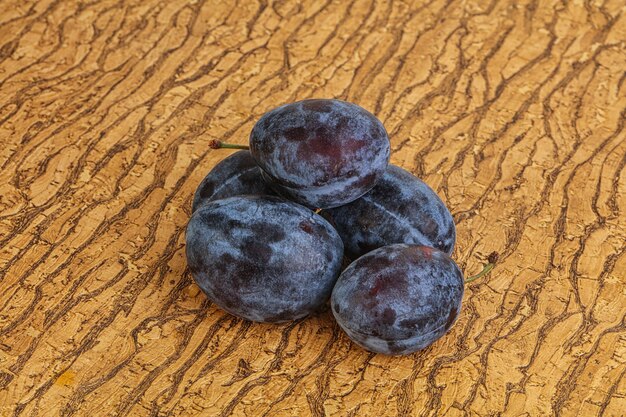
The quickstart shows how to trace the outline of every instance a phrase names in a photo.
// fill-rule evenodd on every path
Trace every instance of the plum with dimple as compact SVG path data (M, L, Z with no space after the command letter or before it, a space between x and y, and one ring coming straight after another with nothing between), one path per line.
M271 188L261 177L261 171L247 149L234 153L217 164L202 181L196 190L193 201L192 211L196 211L198 207L205 203L215 200L234 196L251 194L258 195L275 195Z
M229 313L250 320L260 322L280 322L298 319L313 313L327 301L339 274L342 261L343 245L340 237L327 221L307 208L279 197L246 195L217 200L201 205L193 214L187 227L186 240L186 251L187 261L193 278L210 300Z
M332 312L340 326L352 340L369 351L392 355L408 354L425 348L444 335L451 327L459 315L464 291L463 275L456 264L446 253L431 247L401 244L395 244L372 251L353 262L340 276L332 292L331 301Z
M354 259L376 248L397 243L415 244L434 247L451 255L457 237L453 218L446 206L431 188L408 171L390 164L385 173L372 190L360 198L346 205L327 210L343 240L347 256Z
M357 105L334 99L309 99L279 107L264 114L253 127L250 137L250 152L262 170L265 178L277 193L311 208L329 208L349 203L369 191L383 174L387 166L390 154L390 142L382 123L373 115Z

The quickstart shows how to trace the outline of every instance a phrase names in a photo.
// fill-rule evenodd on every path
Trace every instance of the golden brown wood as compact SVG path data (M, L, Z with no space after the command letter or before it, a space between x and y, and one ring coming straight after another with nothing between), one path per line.
M0 416L267 416L622 416L626 414L626 13L623 0L536 0L326 1L84 0L0 0ZM222 313L206 301L185 270L184 233L194 189L207 171L230 152L206 147L210 138L245 143L253 123L263 112L279 104L309 97L336 97L359 103L381 117L393 139L392 161L416 173L439 191L458 221L458 243L454 256L468 275L476 272L490 251L501 252L501 263L487 278L468 285L461 318L447 336L423 352L399 359L369 354L350 343L327 313L296 323L274 326L247 323Z

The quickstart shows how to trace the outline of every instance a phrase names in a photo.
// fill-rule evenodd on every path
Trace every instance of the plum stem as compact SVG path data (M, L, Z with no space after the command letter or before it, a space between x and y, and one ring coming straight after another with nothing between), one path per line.
M229 149L243 149L248 150L250 146L244 145L232 144L223 142L218 140L211 140L209 143L209 147L212 149L228 148Z
M322 211L322 209L320 208L318 208L314 210L315 215L316 214L320 214Z
M483 270L477 274L468 278L464 281L466 285L467 284L472 282L488 274L495 266L498 260L499 256L497 252L493 252L487 257L488 263L484 264Z

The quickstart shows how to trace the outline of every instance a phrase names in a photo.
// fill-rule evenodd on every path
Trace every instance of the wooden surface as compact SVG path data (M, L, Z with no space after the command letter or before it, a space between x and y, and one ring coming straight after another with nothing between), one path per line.
M0 416L548 416L626 416L626 9L623 0L525 1L433 0L429 2L315 1L300 4L288 1L0 0ZM501 262L489 277L468 285L460 319L448 335L426 350L400 359L370 354L349 343L327 312L297 323L273 326L247 323L225 314L208 303L185 269L184 232L194 191L202 177L230 151L208 149L210 138L245 143L254 121L272 106L309 97L337 97L361 104L382 119L392 138L392 162L411 170L437 190L457 220L458 242L454 257L468 275L477 271L490 251L501 252Z

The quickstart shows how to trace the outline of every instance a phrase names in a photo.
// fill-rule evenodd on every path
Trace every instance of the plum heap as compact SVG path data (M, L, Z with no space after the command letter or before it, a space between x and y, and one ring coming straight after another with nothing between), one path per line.
M330 302L332 313L339 325L355 343L370 351L390 355L404 355L426 348L445 334L459 317L465 284L487 273L497 261L493 253L483 273L464 281L463 274L450 256L455 246L456 230L452 216L443 202L431 188L408 171L389 164L390 144L385 128L375 116L355 104L333 99L312 99L284 105L265 113L255 124L250 135L249 147L211 142L213 148L243 148L216 165L200 183L193 198L192 215L187 227L186 252L189 269L195 281L211 301L230 314L252 321L275 323L300 319L318 311ZM343 259L353 260L342 273L341 268Z

